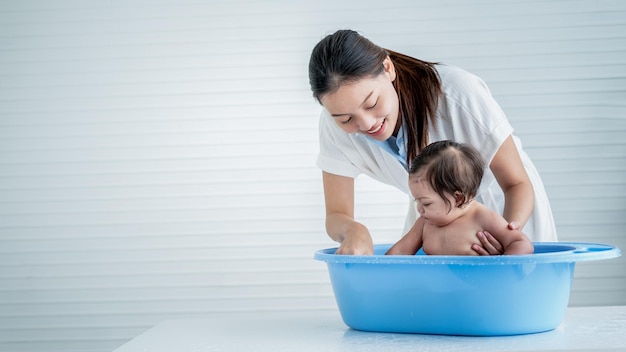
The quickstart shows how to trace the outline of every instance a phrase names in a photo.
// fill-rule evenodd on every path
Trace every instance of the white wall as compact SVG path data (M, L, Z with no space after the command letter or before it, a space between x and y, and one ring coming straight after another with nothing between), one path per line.
M26 0L0 2L0 351L109 351L163 319L232 311L336 309L324 264L311 260L314 250L335 245L324 234L320 172L316 168L318 106L310 96L307 74L308 57L314 43L338 28L354 28L378 44L422 58L461 66L480 75L491 88L543 176L552 203L561 240L600 242L626 247L626 3L617 0L585 1L378 1L252 1L136 0L132 1ZM570 305L626 305L625 259L577 264ZM365 177L358 180L358 217L370 226L377 242L391 242L400 236L406 197Z

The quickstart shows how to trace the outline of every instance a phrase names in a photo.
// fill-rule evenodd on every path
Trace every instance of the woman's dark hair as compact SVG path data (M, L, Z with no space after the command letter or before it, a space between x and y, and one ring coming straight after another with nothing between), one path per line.
M447 140L442 140L430 144L423 149L411 164L409 174L413 180L416 175L427 181L435 192L442 197L451 210L451 206L444 193L455 195L458 191L462 196L461 200L455 205L462 206L468 203L476 195L484 173L485 163L478 151L469 145Z
M384 71L383 61L389 56L395 68L396 78L393 83L399 97L399 121L405 125L405 139L407 147L407 164L416 157L420 150L428 144L428 128L430 123L435 117L441 86L438 74L434 68L435 63L424 61L377 46L370 41L353 30L340 30L323 38L313 49L309 63L309 82L314 96L321 104L321 99L324 95L337 91L343 84L352 83L364 78L376 77Z

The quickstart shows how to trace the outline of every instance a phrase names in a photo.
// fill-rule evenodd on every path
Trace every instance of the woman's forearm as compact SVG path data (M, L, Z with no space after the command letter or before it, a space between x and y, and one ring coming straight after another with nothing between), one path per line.
M330 238L339 243L342 243L345 238L346 229L349 225L349 223L354 221L352 218L344 214L334 213L330 214L327 214L325 223L326 231Z
M504 193L505 201L503 216L509 223L514 222L518 223L520 230L530 218L534 208L534 190L517 149L517 148L511 135L502 144L490 163L490 167L497 181Z
M332 214L328 214L326 220L326 229L328 234L332 239L341 244L335 254L347 254L368 255L373 254L373 244L371 236L368 229L362 224L356 221L352 217L339 213Z
M504 189L505 201L503 216L508 222L517 222L521 230L530 217L534 208L534 190L530 182L524 182L512 186L505 190Z
M367 231L367 230L363 224L357 222L351 217L345 214L337 213L327 214L326 221L326 230L328 235L335 241L339 243L343 243L347 236L364 230Z

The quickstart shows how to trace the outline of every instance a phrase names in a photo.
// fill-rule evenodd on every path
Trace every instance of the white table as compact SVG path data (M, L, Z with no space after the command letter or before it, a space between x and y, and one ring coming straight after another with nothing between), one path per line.
M588 307L569 308L562 324L554 330L543 333L514 336L492 337L473 337L361 332L351 329L344 325L338 311L314 311L216 314L201 319L167 320L148 330L114 351L120 352L196 352L231 351L317 351L339 351L343 352L358 351L440 351L574 351L626 351L626 306Z

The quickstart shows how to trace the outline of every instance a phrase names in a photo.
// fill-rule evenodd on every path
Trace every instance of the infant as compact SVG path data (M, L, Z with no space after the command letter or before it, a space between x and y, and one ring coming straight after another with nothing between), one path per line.
M523 232L509 229L508 222L503 216L474 200L485 169L485 162L474 148L466 144L445 140L432 143L424 148L413 162L409 171L409 186L420 216L408 233L387 251L387 255L414 255L421 247L427 255L479 255L470 248L475 243L482 246L477 237L478 232L487 231L502 244L505 254L531 254L534 250L533 244Z

